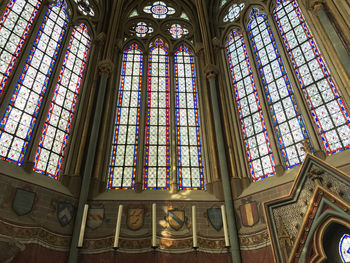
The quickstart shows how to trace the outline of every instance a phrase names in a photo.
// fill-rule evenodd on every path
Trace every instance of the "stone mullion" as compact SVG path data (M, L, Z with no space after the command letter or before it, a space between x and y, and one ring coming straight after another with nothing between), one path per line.
M56 85L58 81L59 74L65 58L65 54L67 50L69 43L70 37L73 31L74 25L71 21L71 18L67 18L69 19L65 33L63 40L62 38L61 46L57 55L54 68L52 71L51 76L49 76L49 82L47 85L47 89L43 97L43 101L39 113L37 117L36 124L32 133L32 138L29 142L28 146L28 150L24 159L23 166L28 171L33 169L34 165L34 160L37 147L39 143L41 134L48 114Z
M299 83L295 74L295 70L291 67L289 56L285 53L287 52L283 43L281 36L276 27L275 20L271 13L268 13L267 17L269 22L272 33L274 36L276 44L279 50L280 55L293 91L294 97L298 106L300 114L303 118L306 130L309 136L309 139L312 145L316 155L321 158L324 158L325 156L324 150L322 146L321 147L322 143L316 132L316 128L312 119L310 111L308 110L308 106L307 102L302 94L302 92L299 87Z
M171 141L170 150L171 161L170 168L171 166L170 173L170 191L173 193L177 192L178 188L177 167L177 150L176 146L177 146L176 142L177 138L176 129L176 117L175 110L176 112L175 101L175 66L174 62L175 62L174 56L175 52L169 52L169 71L170 99L169 104L170 102L170 143Z
M271 149L274 157L276 176L282 176L285 170L285 165L282 156L280 148L278 144L278 139L276 135L276 131L273 125L272 117L269 108L265 94L261 77L257 69L258 68L256 58L252 50L251 42L250 42L246 28L242 32L243 38L247 48L246 48L248 56L250 62L253 76L255 82L256 88L260 102L260 104L265 121L266 128L270 141Z
M144 165L145 145L145 141L146 131L145 133L146 125L147 103L147 98L148 76L148 70L149 60L148 62L149 55L148 50L144 51L144 55L143 72L142 81L141 88L142 86L140 111L139 134L138 157L136 171L136 192L140 192L143 190L144 180Z
M213 135L211 131L211 117L210 108L208 100L208 94L206 93L207 89L206 85L207 85L206 81L203 81L201 71L197 69L197 77L196 75L198 90L198 96L200 103L198 103L199 107L200 117L200 125L202 144L202 157L204 168L205 174L206 188L209 192L213 193L213 187L212 182L216 179L212 177L216 174L218 174L217 169L216 162L216 155L210 154L208 153L216 150L212 149L214 143L213 139ZM195 65L196 69L201 68L198 66L204 63L202 58L198 53L195 57Z
M232 122L227 121L227 129L230 130L230 135L231 139L232 146L228 148L233 148L234 156L230 156L230 163L232 164L234 176L232 177L238 177L242 178L247 177L248 173L246 162L244 147L241 140L241 132L238 128L240 125L239 121L237 118L236 103L234 99L235 97L232 81L229 75L228 71L226 53L225 50L221 50L221 61L222 75L221 73L223 86L221 90L223 94L222 98L225 102L225 107L227 112L231 113L229 118L234 121L230 126L228 124ZM226 138L229 140L230 138ZM236 158L233 157L236 156Z
M329 3L327 0L327 5L321 4L323 3L314 4L307 10L303 8L303 5L300 5L300 7L306 20L307 20L309 26L312 26L311 30L315 32L313 35L329 69L329 70L337 85L341 85L340 86L339 90L343 90L342 95L347 105L350 105L350 77L346 71L350 69L345 69L341 60L341 59L345 59L339 57L336 50L333 45L332 41L329 36L322 23L320 16L322 17L322 15L328 19L330 19L326 13L325 8L328 8L330 13L335 17L339 17L337 10L335 10L333 3ZM347 36L346 34L347 30L343 32L343 36ZM349 54L346 55L349 57Z

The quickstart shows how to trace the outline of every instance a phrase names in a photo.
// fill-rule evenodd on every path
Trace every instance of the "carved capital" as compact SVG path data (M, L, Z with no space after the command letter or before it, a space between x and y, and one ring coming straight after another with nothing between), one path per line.
M219 68L215 65L211 64L207 64L209 65L206 65L204 69L204 73L205 73L207 78L210 79L214 78L218 75L219 71Z
M310 0L308 4L308 8L311 12L316 13L320 10L324 9L325 5L325 4L324 0Z
M202 53L200 52L203 52L204 49L203 44L202 42L198 42L196 43L195 43L194 47L195 55L198 56Z
M220 40L216 37L215 36L212 40L212 42L214 49L222 49L224 48L221 44Z
M108 59L104 60L103 60L98 63L98 67L100 75L103 75L109 77L113 71L114 65L112 61Z

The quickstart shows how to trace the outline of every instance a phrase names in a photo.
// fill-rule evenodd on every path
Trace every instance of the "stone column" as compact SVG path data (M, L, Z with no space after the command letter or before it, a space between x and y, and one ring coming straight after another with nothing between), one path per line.
M77 246L78 242L82 219L83 215L84 205L87 203L93 170L94 162L96 153L98 138L102 116L104 102L108 79L112 71L113 67L113 63L108 59L99 62L98 67L100 74L100 81L98 91L97 100L90 133L87 153L85 165L83 169L82 177L82 181L79 198L76 216L75 219L71 243L68 261L70 263L74 263L78 262L78 254L79 254Z
M239 242L234 210L233 198L231 189L230 176L227 166L227 161L224 143L224 133L222 129L222 122L219 107L219 102L217 92L217 88L216 84L217 80L217 67L214 65L208 65L205 72L209 83L210 94L211 100L211 105L213 113L215 132L219 161L220 170L224 194L225 208L226 208L228 225L230 240L231 247L230 248L232 258L232 262L238 263L242 262L241 261Z

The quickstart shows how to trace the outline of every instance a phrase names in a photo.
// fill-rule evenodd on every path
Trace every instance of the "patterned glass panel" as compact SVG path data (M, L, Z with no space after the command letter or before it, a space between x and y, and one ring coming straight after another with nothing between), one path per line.
M165 189L169 188L170 169L170 127L169 74L169 62L168 51L165 46L165 43L160 39L156 39L149 53L148 79L147 94L147 111L146 128L145 151L144 169L145 187L147 189Z
M227 40L226 47L230 69L239 115L244 142L250 173L253 181L256 181L262 178L275 174L275 165L265 122L262 111L251 68L242 33L237 30L230 33Z
M65 11L67 6L62 0L57 3L50 4L28 57L9 104L1 121L0 128L0 154L1 158L8 161L12 161L20 165L22 164L38 115L56 60L67 25L68 20L68 16Z
M10 0L0 20L0 95L1 95L6 84L9 76L21 51L23 45L26 39L37 14L38 14L38 10L41 4L41 0Z
M176 102L175 106L176 110L176 123L177 159L177 166L179 189L204 189L204 175L202 157L199 115L196 76L194 59L191 51L186 46L182 45L176 53L174 57L175 63L175 98Z
M350 121L349 112L333 80L314 40L296 1L278 1L278 5L274 11L274 15L282 36L289 55L306 99L314 121L322 138L324 147L327 153L330 154L350 148Z
M152 6L145 6L143 10L146 13L152 14L153 17L157 19L165 19L167 15L171 15L175 13L175 9L171 7L168 7L164 2L160 1L155 1Z
M116 116L116 120L112 145L111 159L110 163L109 172L108 188L131 189L135 188L137 157L139 138L139 132L140 112L142 84L143 64L143 53L137 44L132 44L129 48L124 51L123 58L121 78L117 104Z
M34 170L52 177L56 179L60 175L60 170L70 131L75 108L83 76L90 44L90 37L86 25L81 24L74 28L70 40L63 64L59 76L58 82L55 88L54 94L41 136L40 142L36 153Z
M283 63L277 46L269 24L266 15L260 14L257 9L253 9L250 14L251 18L248 25L249 37L251 41L258 65L258 70L260 74L272 117L282 155L287 168L290 168L301 163L306 153L301 149L302 143L308 136L303 119L299 112L297 104L294 97L292 88Z
M241 11L244 9L245 5L246 4L242 3L238 5L237 4L233 4L229 9L227 13L223 19L223 22L232 22L236 20L240 15Z

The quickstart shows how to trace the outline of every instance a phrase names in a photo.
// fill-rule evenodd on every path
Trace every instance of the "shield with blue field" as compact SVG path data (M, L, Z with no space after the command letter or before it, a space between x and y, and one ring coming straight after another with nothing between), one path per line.
M59 202L57 205L57 218L61 226L64 227L70 223L73 217L74 211L74 207L72 204L65 202Z
M167 220L169 224L173 229L177 231L181 229L184 224L185 220L185 214L184 210L174 209L170 210L168 210L167 219Z

